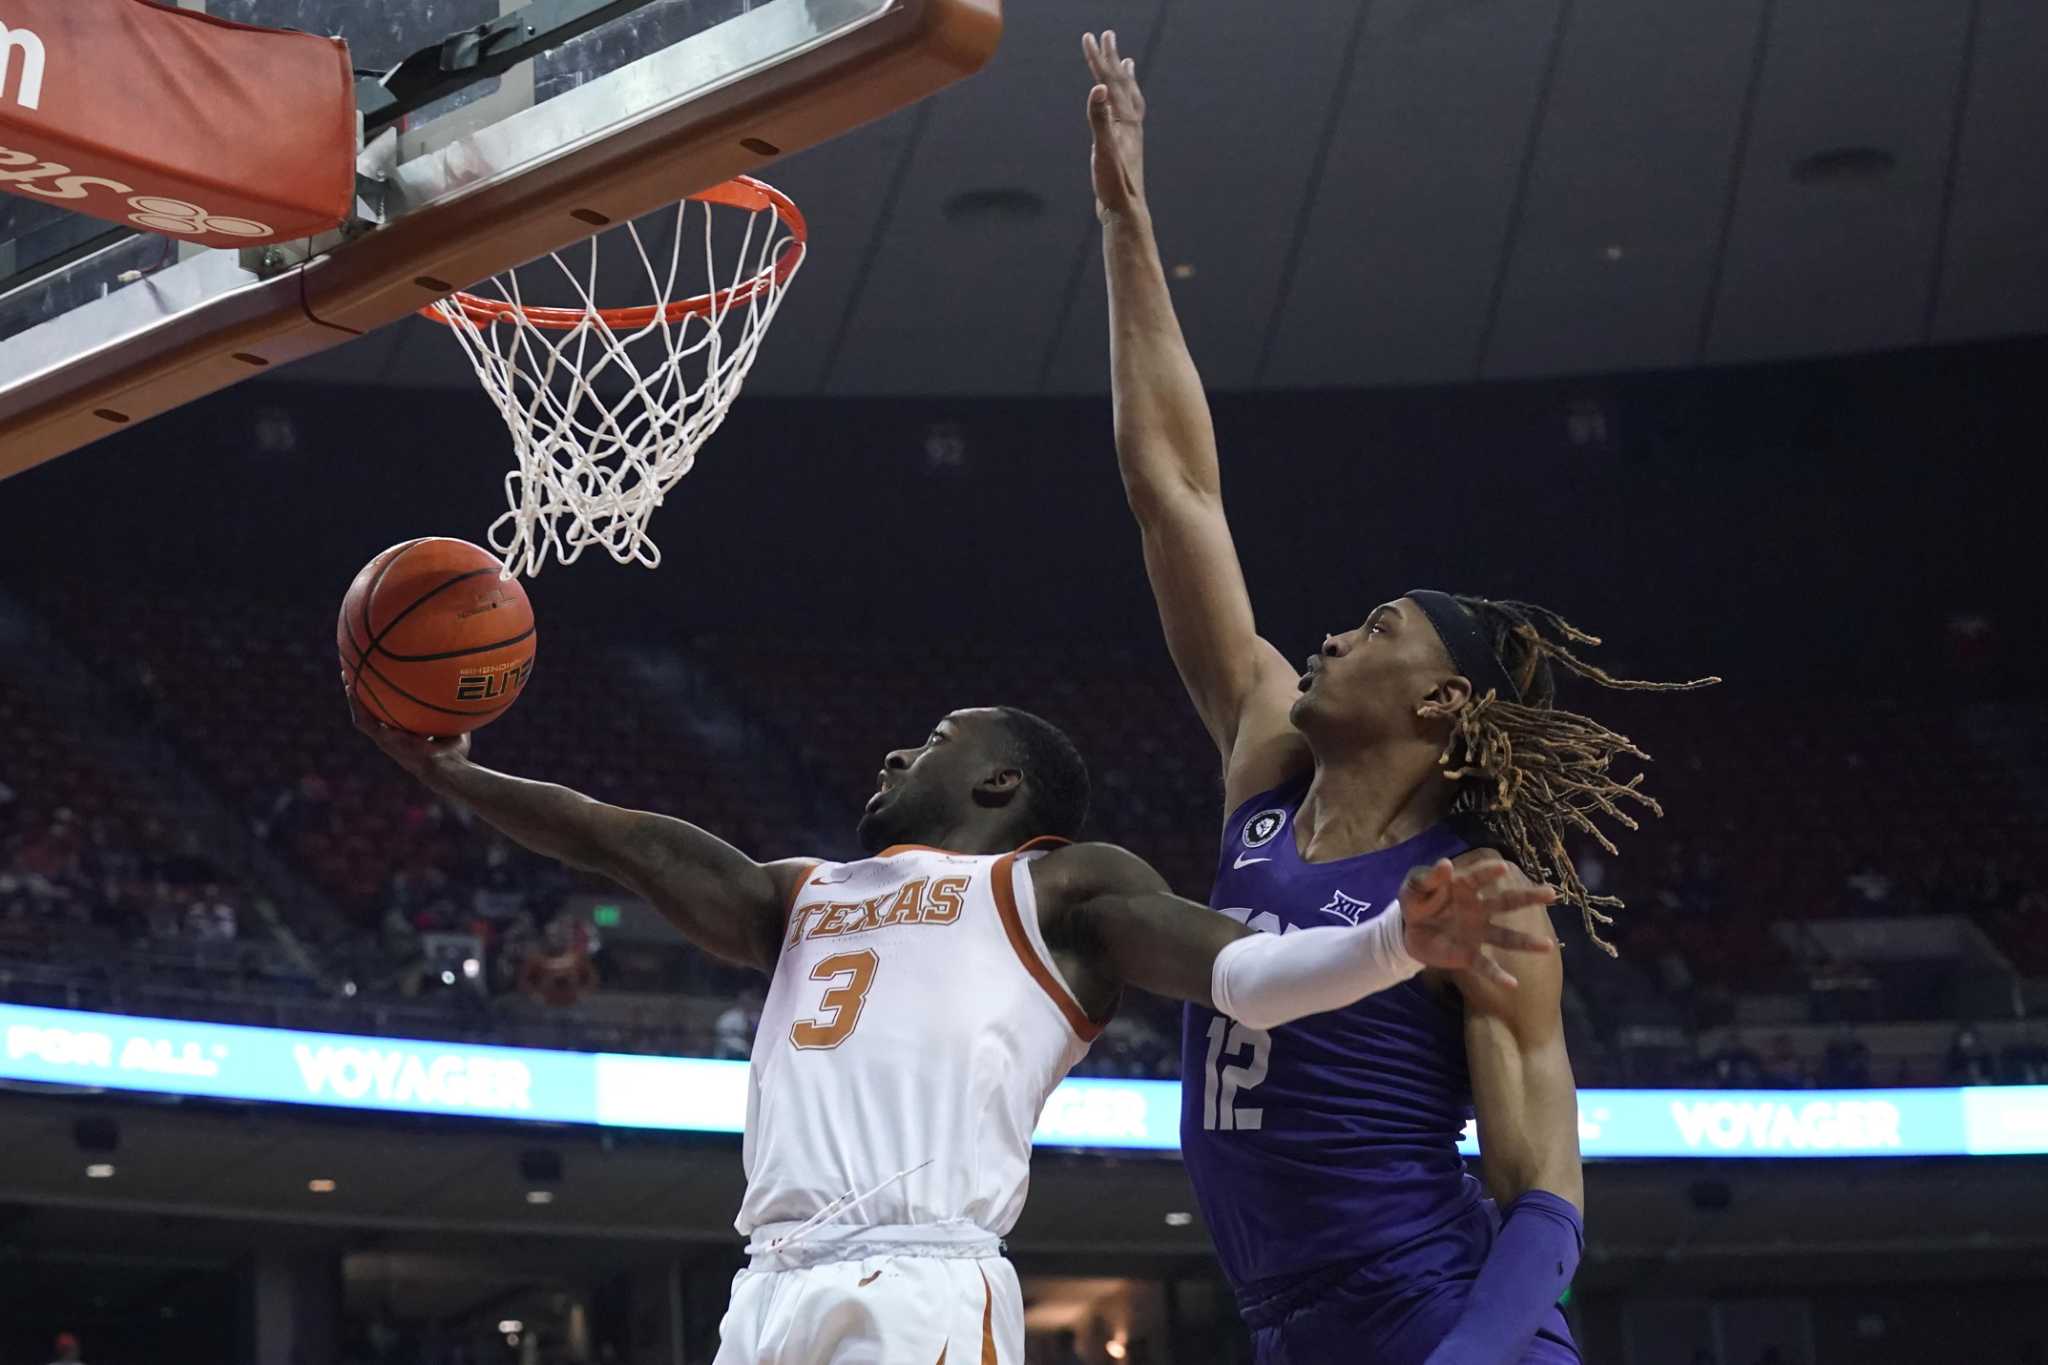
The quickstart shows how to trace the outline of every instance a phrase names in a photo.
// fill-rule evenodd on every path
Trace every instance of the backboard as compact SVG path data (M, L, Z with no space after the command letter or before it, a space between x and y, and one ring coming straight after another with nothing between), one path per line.
M281 248L215 250L70 214L48 204L0 194L0 479L250 376L388 324L456 289L759 167L908 104L978 69L992 53L1001 29L1000 0L618 0L619 16L415 112L366 140L358 159L358 216L342 232ZM179 0L180 6L236 21L345 37L358 74L382 75L404 59L514 14L540 27L595 6L594 0Z

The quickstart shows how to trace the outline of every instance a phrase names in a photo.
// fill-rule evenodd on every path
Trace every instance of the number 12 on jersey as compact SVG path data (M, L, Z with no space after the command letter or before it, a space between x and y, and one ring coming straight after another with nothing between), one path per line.
M1249 1027L1220 1015L1212 1019L1208 1032L1209 1045L1204 1073L1203 1126L1205 1130L1257 1130L1263 1127L1263 1108L1237 1106L1235 1102L1240 1091L1249 1091L1262 1083L1268 1073L1271 1038L1268 1031ZM1226 1054L1235 1059L1248 1050L1249 1055L1242 1062L1221 1065Z

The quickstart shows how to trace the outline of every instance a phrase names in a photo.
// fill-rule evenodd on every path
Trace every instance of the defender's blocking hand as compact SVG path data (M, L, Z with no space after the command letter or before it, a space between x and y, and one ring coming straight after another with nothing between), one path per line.
M1134 60L1120 56L1115 31L1082 35L1083 52L1096 82L1088 96L1088 114L1095 141L1091 160L1099 217L1105 219L1143 205L1143 139L1144 97L1136 79Z
M1499 858L1460 868L1445 858L1430 866L1410 870L1399 894L1404 922L1405 947L1412 957L1428 966L1457 970L1473 970L1497 984L1512 988L1519 983L1486 949L1534 953L1549 953L1555 946L1552 940L1535 938L1497 922L1504 917L1533 906L1548 906L1558 898L1554 888L1509 875L1513 866Z

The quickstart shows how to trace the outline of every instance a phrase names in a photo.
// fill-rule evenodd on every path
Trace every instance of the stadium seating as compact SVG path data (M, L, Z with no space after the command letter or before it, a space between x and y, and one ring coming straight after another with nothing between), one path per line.
M1818 1056L1833 1021L1863 1017L1842 1003L1867 990L1892 1017L1922 1019L1903 1080L1941 1080L1924 1028L1953 1027L1957 995L1946 986L1916 1001L1908 984L1931 976L1836 960L1804 926L1839 918L1965 916L2022 974L2048 972L2048 919L2037 876L2048 833L2023 774L2000 753L1997 725L1947 706L1757 698L1734 690L1678 696L1567 693L1653 752L1647 783L1669 814L1617 835L1619 857L1581 847L1581 872L1628 903L1608 933L1622 956L1607 958L1560 912L1570 986L1568 1017L1582 1080L1713 1080L1699 1030L1791 1028L1787 1044ZM293 920L315 957L242 971L249 1007L268 1017L385 1004L378 1025L446 1036L544 1036L630 1050L709 1046L710 1019L745 978L680 953L596 954L603 988L575 1007L545 1011L519 997L516 956L581 881L516 850L433 799L348 728L326 614L227 591L202 603L75 585L38 587L33 601L59 635L166 735L194 772L251 821L345 917L324 930ZM1214 755L1155 644L1014 641L1001 644L719 636L625 647L600 631L548 626L529 697L476 741L480 758L513 772L561 781L607 800L693 816L758 856L852 853L851 827L888 749L915 745L955 707L1012 703L1068 729L1090 761L1096 795L1089 834L1125 844L1153 861L1184 895L1206 896L1222 800ZM8 859L40 856L36 822L65 807L104 844L177 846L177 803L75 740L90 718L0 678L1 780L17 793L0 833ZM1093 1061L1112 1075L1173 1071L1172 1009L1138 1003ZM444 993L421 957L418 935L473 935L495 1003L479 1009L472 986ZM42 959L126 960L78 935L109 932L115 912L84 910L68 941L41 940ZM244 907L254 898L227 867L200 875ZM362 1003L332 999L338 981L363 991ZM250 696L264 698L262 723L250 724ZM2031 1042L2000 1039L2023 1060Z

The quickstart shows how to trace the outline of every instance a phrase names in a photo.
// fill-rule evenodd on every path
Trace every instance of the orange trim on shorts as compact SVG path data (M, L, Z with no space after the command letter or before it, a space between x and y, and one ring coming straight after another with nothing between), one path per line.
M1012 883L1014 861L1018 854L1047 841L1038 838L995 861L991 876L995 902L1009 940L1026 970L1053 1001L1074 1031L1085 1042L1092 1043L1101 1033L1105 1023L1092 1020L1071 993L1040 957L1022 923Z
M985 1271L980 1271L984 1283L985 1299L983 1322L983 1339L980 1360L980 1365L999 1365L993 1333L992 1320L992 1290L987 1280Z
M984 1310L982 1324L982 1342L978 1365L1000 1365L993 1333L992 1310L992 1288L987 1280L985 1271L980 1271L984 1286ZM950 1342L943 1349L935 1365L946 1365L950 1347Z

